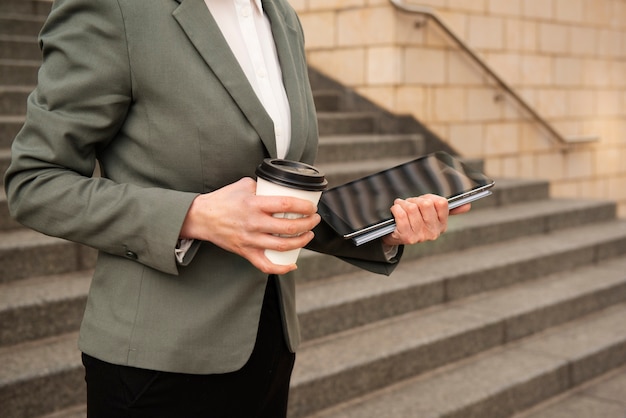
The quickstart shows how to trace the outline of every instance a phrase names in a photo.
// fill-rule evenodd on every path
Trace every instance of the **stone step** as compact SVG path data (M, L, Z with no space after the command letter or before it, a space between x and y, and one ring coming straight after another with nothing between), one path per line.
M414 134L395 135L391 134L383 135L364 135L322 136L319 140L319 146L317 158L317 163L329 164L332 163L345 163L350 161L369 160L380 158L400 157L405 158L412 156L417 157L424 154L424 145L422 135Z
M37 81L37 73L41 62L34 60L16 60L0 59L0 82L2 85L27 86L34 86Z
M30 15L47 16L50 11L53 2L49 0L3 0L0 3L0 14L19 14Z
M4 175L10 164L11 155L10 150L11 149L0 149L0 174L1 172L3 177ZM2 179L2 184L4 184L4 179Z
M0 242L0 284L26 278L55 274L61 274L89 268L94 265L94 251L80 245L56 238L43 235L37 232L25 229L2 231Z
M410 246L406 248L405 255L411 258L419 258L429 255L453 251L515 239L534 234L547 233L561 229L587 225L592 223L613 220L617 211L614 202L595 200L557 199L550 199L539 201L531 201L508 207L493 206L456 217L450 217L448 224L448 229L445 234L436 241L417 246Z
M301 332L303 340L310 340L383 319L440 304L447 303L487 291L501 288L556 273L564 269L575 269L604 259L626 255L626 222L611 222L601 225L582 226L579 232L568 229L544 235L529 236L509 242L502 242L434 256L414 261L404 260L390 278L358 272L310 282L300 282L298 293L298 310ZM611 251L602 255L603 249ZM620 232L610 232L614 228Z
M4 188L0 188L0 238L3 230L4 231L11 229L19 228L21 225L11 218L9 212L5 193Z
M315 104L317 112L335 112L341 110L341 105L342 95L339 91L335 90L325 89L313 91L313 95Z
M25 35L33 36L38 34L46 17L39 15L29 15L10 13L2 13L0 16L0 34Z
M575 392L562 401L556 403L552 402L534 410L529 414L523 414L515 418L553 418L557 416L572 418L607 417L623 418L623 415L615 415L619 411L624 411L622 403L622 408L616 408L615 403L623 402L623 392L626 382L626 369L621 369L602 378L602 380ZM519 286L515 289L518 315L523 315L523 311L530 311L533 304L536 308L535 316L541 316L538 321L544 326L546 317L541 312L542 303L548 300L551 295L562 301L569 300L569 305L576 310L581 306L589 309L587 305L577 303L576 293L580 292L580 287L596 287L607 296L610 292L612 281L608 279L602 283L596 283L592 280L585 279L582 275L573 279L564 273L565 281L559 281L557 276L536 282L529 286ZM476 309L482 310L484 307L488 310L495 306L505 310L511 298L503 292L496 292L491 295L486 295L479 298L489 303ZM84 404L42 417L43 418L77 418L85 414ZM609 264L601 268L608 268L614 278L621 277L622 297L624 284L624 275L619 276L615 274L620 267L616 261L613 269ZM333 415L331 411L326 411L314 416L321 417L350 416L361 417L361 415ZM523 324L518 320L502 325L509 328L519 326L523 329ZM499 356L502 350L496 349L488 353L482 357L490 356L493 351ZM567 411L568 413L553 416L554 411ZM434 318L435 312L426 312L425 315ZM607 306L614 302L614 295L611 295ZM420 415L380 415L385 416L422 416ZM345 410L336 408L334 412L341 411L345 414ZM292 409L291 417L298 416ZM563 320L562 316L556 315L557 320ZM297 399L297 395L292 395L292 399ZM594 300L592 304L597 305L598 301ZM394 391L393 387L385 392ZM431 324L437 324L436 318ZM581 313L576 311L575 317ZM540 299L537 304L535 298ZM400 387L404 386L401 381ZM591 294L586 297L591 298Z
M566 259L572 255L589 262L592 256L580 257L584 244L564 249L558 256L549 252L557 237L550 235L530 237L513 245L516 258L508 257L509 247L501 243L480 247L468 253L457 253L452 263L446 254L411 263L410 256L405 258L391 280L359 272L329 280L330 276L339 274L328 269L329 260L339 261L333 258L304 251L303 256L309 260L298 269L304 280L299 280L299 311L303 339L308 340L410 311L475 293L485 287L494 287L499 283L498 274L509 271L519 271L512 279L518 281L527 280L558 270L559 266L572 264ZM0 285L0 324L16 322L14 326L6 328L5 334L0 333L0 345L19 342L26 338L45 336L53 329L61 328L67 331L68 324L78 324L88 289L88 274L80 272L45 278L24 279ZM559 221L558 228L591 222L603 211L601 206L592 202L586 206L573 200L569 205L559 202L544 205L527 223L548 225L550 217L570 218L571 225ZM526 205L501 208L491 222L505 224L508 219L528 217ZM6 256L5 263L26 264L29 253ZM465 267L460 277L450 278L448 269L457 263ZM603 234L596 240L590 238L588 252L592 254L594 246L600 246ZM15 247L22 248L16 234L6 233L3 237L14 241ZM601 232L608 228L619 231L620 223L599 227ZM42 257L49 250L42 244L37 253ZM473 268L472 261L475 257L486 261ZM431 274L413 275L415 269L431 271ZM452 228L460 231L471 227L463 223ZM529 246L536 251L528 253L518 250ZM534 232L540 233L554 229L545 226ZM619 243L619 237L606 236L608 240ZM54 318L46 322L36 321L38 317ZM589 212L587 216L573 215L576 211ZM58 314L58 310L68 310L68 316ZM518 229L521 234L529 229L522 225ZM569 230L559 232L569 238ZM510 239L512 234L506 233L502 239ZM534 263L538 266L533 269L527 265ZM507 230L515 230L513 226L507 225ZM324 275L315 280L316 273ZM29 293L34 287L40 290ZM461 283L455 288L456 279ZM60 250L54 247L55 255ZM511 281L502 281L503 286ZM505 263L496 261L507 259ZM65 269L71 271L71 265Z
M531 202L515 205L474 210L461 216L450 218L448 229L437 241L406 247L403 257L403 263L407 260L416 260L453 251L458 251L492 244L499 245L507 240L519 239L532 234L541 234L560 229L587 225L592 222L608 221L614 217L615 205L611 202L564 200L550 200L545 202ZM343 274L360 271L337 258L325 257L323 263L319 259L324 256L303 249L298 261L299 269L291 274L303 283ZM623 233L621 223L607 223L602 225L602 230L611 229L614 224L616 228L615 233ZM616 251L626 251L621 247L617 247ZM468 266L476 262L467 260ZM616 244L623 245L618 239ZM533 243L526 243L532 247Z
M409 417L432 418L446 417L455 418L475 417L504 418L572 388L626 363L626 333L615 331L624 329L626 304L622 303L599 312L538 334L468 358L464 357L485 343L488 333L496 344L504 335L503 325L479 312L446 311L442 318L425 323L429 319L423 315L417 318L406 317L389 327L371 328L366 332L345 336L342 342L334 341L335 347L330 348L330 343L307 347L300 352L292 381L293 389L290 401L290 417L327 418ZM461 323L471 324L482 319L488 327L471 338L448 338L448 344L438 347L428 334L454 334L454 329L462 327ZM419 373L420 363L441 359L450 351L457 351L460 361L429 373L410 378L410 374ZM429 352L417 349L401 351L404 347L421 340L433 347ZM331 403L346 402L329 410L316 413L315 409ZM378 364L364 364L363 359L369 356L379 359ZM385 386L371 393L378 382L385 382ZM327 386L315 381L325 378L329 380ZM360 398L349 399L359 394L365 395Z
M583 244L570 248L564 247L559 257L549 251L556 237L549 235L532 236L513 245L516 258L508 257L509 249L499 242L516 237L511 231L518 230L518 236L533 232L539 234L561 228L602 220L599 214L605 212L608 217L612 212L596 202L584 203L573 201L568 204L561 202L545 202L535 205L537 213L532 216L528 213L530 204L513 206L490 212L486 209L484 218L490 218L489 226L500 223L507 232L501 237L491 237L490 241L499 243L466 254L457 254L454 262L471 265L474 258L493 260L493 264L480 264L474 269L466 266L458 284L449 277L447 268L452 264L446 254L470 246L470 244L447 248L442 255L433 257L438 252L432 252L427 264L439 266L432 274L415 276L412 271L423 268L410 263L412 257L409 253L390 281L360 272L330 280L323 280L334 273L334 263L346 264L337 259L305 251L302 257L315 259L315 263L303 262L298 271L306 279L300 280L299 309L303 339L311 339L380 319L472 294L492 283L498 284L498 274L510 271L518 271L513 280L524 280L555 271L560 265L571 264L570 257L578 257L589 262L591 256L581 257ZM6 335L0 334L0 345L19 342L21 338L33 338L46 335L54 327L63 328L69 323L78 323L80 314L67 319L55 314L55 309L65 309L80 313L86 297L88 280L83 272L44 279L12 281L0 287L0 319L0 324L21 323L29 332L22 332L20 327L7 328ZM15 250L12 259L14 264L19 266L28 264L32 253ZM472 224L472 220L451 226L450 234L461 234ZM62 323L53 327L53 323L36 321L37 316L56 318ZM13 240L15 247L22 248L16 234L4 234L8 241ZM56 247L52 247L53 257L72 258L63 253ZM600 239L588 241L590 254L600 243ZM37 252L42 258L49 250L42 244ZM42 298L40 292L28 293L35 286L52 300ZM83 292L69 294L64 300L62 294L69 289ZM511 225L509 220L520 218L521 226ZM319 277L311 270L313 266L320 266ZM560 218L557 225L550 226L550 219ZM481 218L471 213L462 216L474 216L477 224ZM476 226L475 232L468 235L480 235L480 227ZM534 230L529 229L527 224L541 225ZM619 231L621 225L615 224L608 227ZM521 251L524 247L531 247L534 252ZM539 268L531 269L527 264L536 264ZM569 238L569 230L560 232ZM19 311L13 304L19 299ZM619 236L612 239L619 243ZM65 270L71 271L72 263ZM504 264L497 260L508 260ZM387 305L390 309L379 309ZM83 267L87 263L81 259Z
M498 178L493 189L493 195L486 199L473 203L473 207L498 206L502 206L508 204L520 202L531 202L550 198L550 186L548 181L529 179Z
M626 260L617 258L599 261L597 265L585 266L512 286L417 312L409 313L305 344L299 354L294 379L292 402L295 416L300 416L314 405L328 405L325 400L335 392L338 384L344 394L353 394L356 389L347 386L379 381L379 376L367 377L367 373L395 369L397 374L408 368L407 359L411 359L411 366L421 372L479 351L523 337L626 299ZM66 276L65 290L56 290L35 280L26 282L22 290L14 290L5 297L15 300L14 305L36 304L37 299L51 300L73 294L79 300L86 291L88 278L78 276ZM449 265L466 264L460 254L451 254L441 259L417 265L406 264L390 279L376 277L378 287L395 287L395 292L408 275L413 276L416 270L427 282L435 271L439 275L448 266L449 281L453 280L454 274ZM316 297L305 286L299 289L299 306L306 308L308 302ZM536 246L546 250L558 248L554 240L537 240ZM331 367L334 358L342 370L323 368L328 376L319 376L321 364ZM325 288L322 299L338 295L337 288ZM66 373L80 366L78 359L66 363ZM514 254L519 252L517 247L528 248L528 242L521 242L508 252ZM65 350L75 352L75 340L71 345L66 341ZM356 313L335 315L334 321L341 320ZM374 282L362 277L364 290ZM464 258L480 258L480 254L473 252ZM434 295L431 291L417 297L422 299ZM36 288L40 295L27 291L26 287ZM350 295L352 290L343 288L343 295ZM362 366L354 365L358 361L367 363ZM367 294L360 294L360 298L367 299ZM532 261L533 253L525 257ZM562 240L569 241L567 236L561 236ZM500 254L494 254L494 258L502 258ZM366 374L357 377L351 373ZM73 381L76 386L83 381ZM349 363L342 356L351 358ZM392 348L380 346L390 344ZM487 248L484 253L492 254Z
M376 112L318 112L319 136L369 134L380 132L377 120L379 116Z
M65 274L25 279L8 283L0 284L0 347L22 343L31 340L35 340L78 330L83 314L92 273L91 271L81 271Z
M0 114L5 115L11 115L16 116L26 114L26 104L28 96L32 91L34 87L26 86L6 86L0 85Z
M77 334L72 333L10 347L0 348L0 402L3 418L30 418L84 403L85 397L84 371L81 364L80 354L77 348Z
M589 418L593 417L604 418L626 418L626 399L624 395L626 391L626 366L606 374L570 391L565 395L547 401L520 414L516 414L513 418Z
M3 59L26 60L41 60L41 53L35 36L11 35L0 35L0 55Z
M623 395L626 391L626 368L623 367L594 379L588 384L584 384L582 388L572 389L566 398L559 397L555 400L550 400L527 412L517 414L512 418L590 418L595 417L600 418L625 418L626 402ZM84 404L40 417L41 418L85 418L87 409Z
M313 96L317 112L320 113L349 111L374 112L380 111L380 108L372 102L360 96L353 91L348 90L343 87L338 85L333 87L325 86L316 86L313 81ZM398 118L394 121L387 120L392 125L383 125L386 126L395 126L397 129ZM384 110L381 114L385 113L386 117L391 115ZM310 76L316 71L314 70L308 72ZM396 128L394 131L398 131Z
M11 155L7 153L9 149L13 140L23 125L25 120L25 116L10 116L0 115L0 165L4 164L3 167L7 167L6 162ZM4 181L3 180L0 175L0 181Z
M66 409L55 412L51 414L47 414L38 418L85 418L87 414L87 409L86 405L77 405L79 406L74 406Z

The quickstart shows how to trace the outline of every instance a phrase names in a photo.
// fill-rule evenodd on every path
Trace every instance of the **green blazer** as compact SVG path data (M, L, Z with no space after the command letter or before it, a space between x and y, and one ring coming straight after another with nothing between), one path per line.
M82 351L108 362L158 370L191 373L216 373L237 370L246 362L253 348L267 277L242 258L204 241L184 267L176 263L174 251L181 225L192 200L200 193L209 192L247 176L254 177L254 170L264 157L276 157L273 123L253 91L203 0L57 0L39 38L44 57L37 87L28 100L27 120L12 147L12 162L5 179L11 213L24 224L43 233L75 241L100 250L80 333L79 346ZM291 110L292 139L287 158L314 163L318 141L317 121L306 68L303 33L296 15L286 0L263 0L265 11L270 18ZM357 248L334 238L323 224L311 249L336 255L369 270L388 274L395 265L385 260L380 243ZM294 280L288 275L278 280L286 339L293 351L299 343ZM102 176L91 177L98 162Z

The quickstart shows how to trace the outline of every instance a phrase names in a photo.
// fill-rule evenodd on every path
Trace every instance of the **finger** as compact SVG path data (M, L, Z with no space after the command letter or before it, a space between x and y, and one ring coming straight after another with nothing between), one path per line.
M434 235L429 237L429 239L435 239L447 230L449 214L449 211L447 199L441 197L439 196L431 195L424 198L431 200L435 216L433 219L428 218L428 226Z
M423 197L415 197L413 198L408 198L405 204L400 203L407 212L411 227L410 232L412 234L411 243L418 242L424 240L425 238L432 239L432 231L439 229L439 222L438 215L435 209L434 203L429 198Z
M290 271L297 269L297 265L295 263L287 265L274 264L267 256L265 252L268 249L281 252L302 248L315 236L311 231L301 236L290 238L286 238L270 236L270 242L273 242L277 244L270 243L263 248L251 253L256 256L248 258L255 266L265 273L270 274L284 274Z
M313 233L310 232L302 236L291 238L285 238L277 237L267 234L258 234L257 245L252 246L238 247L236 252L265 274L284 274L297 268L296 264L284 265L275 264L269 260L265 254L266 249L271 249L277 251L287 251L304 247L313 237Z
M309 216L294 218L290 218L288 213L285 217L269 215L265 217L259 218L258 231L265 233L283 236L296 236L312 230L319 224L321 217L317 214L313 214Z
M408 220L405 212L399 204L394 204L390 209L391 214L394 218L395 228L393 232L384 236L383 239L383 243L391 246L400 245L402 243L400 231L408 225Z
M437 207L434 201L428 198L421 198L419 204L422 228L421 229L421 233L418 238L419 242L437 239L445 228L445 222L442 223Z
M249 261L258 269L265 274L275 274L279 275L284 274L297 269L297 264L281 265L275 264L270 261L265 255L265 250L259 250L258 252L248 257L248 261Z
M448 204L448 200L444 197L433 195L432 200L440 220L445 223L448 219L448 214L450 213L450 209Z
M471 203L469 203L464 205L463 205L454 209L450 210L449 214L452 215L456 215L466 213L470 211L472 206Z
M391 209L391 212L394 217L396 228L395 232L396 236L402 235L402 231L411 231L411 225L409 216L405 208L404 201L401 199L396 199Z
M419 205L418 204L419 200L410 201L398 199L395 206L395 213L400 222L396 224L396 229L385 243L394 245L407 244L414 244L424 240L427 229L423 220Z
M283 196L256 196L256 204L258 205L259 209L267 213L297 213L306 216L311 215L317 212L317 207L310 201L293 197Z
M433 227L436 228L433 232L435 232L436 236L430 238L432 239L436 239L447 230L449 214L449 205L447 199L439 196L428 197L432 200L434 210L436 214L436 224L433 224Z
M440 222L446 222L449 212L447 199L443 197L436 195L431 194L422 195L422 196L406 199L417 204L423 212L425 216L429 216L425 219L431 220L430 215L436 214L437 218ZM431 207L432 209L435 212L431 212Z
M292 250L305 247L314 237L314 232L308 231L296 236L280 236L269 234L256 234L255 239L245 246L249 248L260 249L264 250L268 249L281 252Z
M435 208L437 212L440 222L447 225L447 222L450 210L449 209L449 205L447 199L440 196L435 196L435 199L433 200Z
M437 239L447 227L447 202L444 198L442 203L439 197L426 195L411 199L419 208L420 213L412 218L416 232L416 236L414 238L415 242L419 242Z

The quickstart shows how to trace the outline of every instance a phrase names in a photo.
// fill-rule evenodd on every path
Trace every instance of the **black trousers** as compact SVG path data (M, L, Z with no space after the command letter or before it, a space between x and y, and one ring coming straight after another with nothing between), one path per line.
M83 362L86 373L88 418L267 418L286 417L289 383L296 355L288 351L283 334L282 321L279 309L275 277L270 277L265 294L257 339L251 357L242 369L227 374L198 375L162 372L110 364L83 353Z

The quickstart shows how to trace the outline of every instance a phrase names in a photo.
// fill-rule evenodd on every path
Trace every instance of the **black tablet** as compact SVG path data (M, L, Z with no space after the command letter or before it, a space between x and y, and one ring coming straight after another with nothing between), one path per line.
M430 193L442 196L448 199L450 209L490 195L494 181L479 171L469 167L454 157L444 152L436 152L330 189L322 193L318 208L320 215L340 236L352 240L359 245L392 232L395 228L395 222L390 210L395 198L408 198Z

